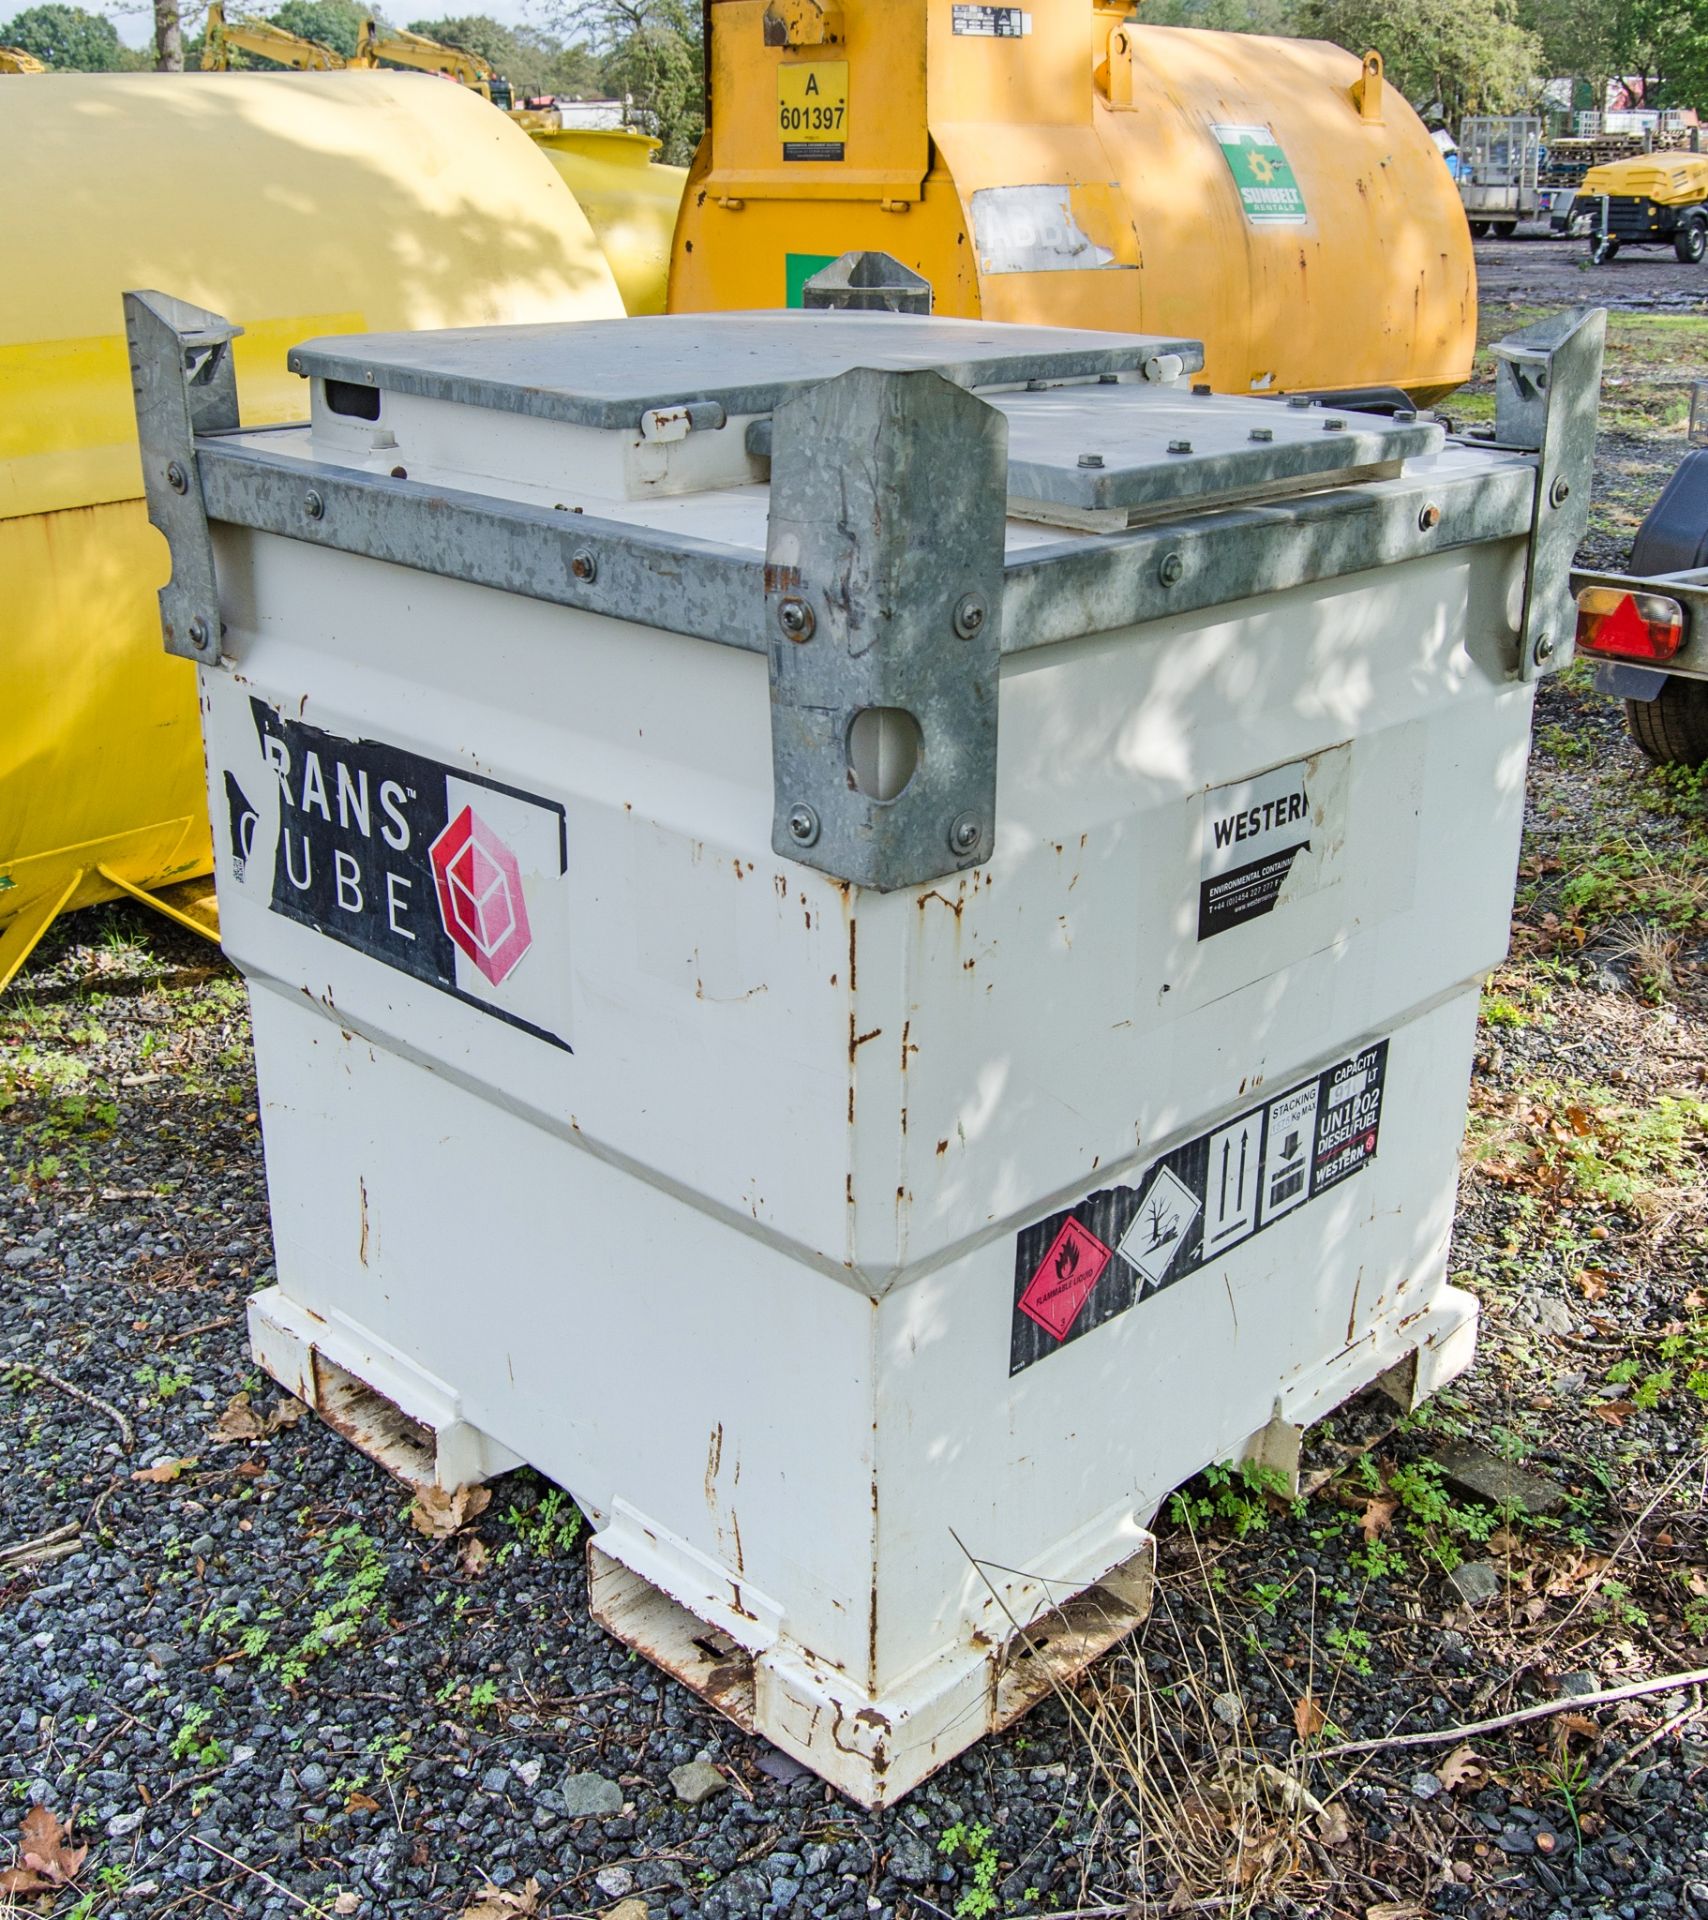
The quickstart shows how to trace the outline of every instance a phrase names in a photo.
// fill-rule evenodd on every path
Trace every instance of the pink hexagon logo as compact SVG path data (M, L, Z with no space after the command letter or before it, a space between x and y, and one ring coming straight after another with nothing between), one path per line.
M509 847L467 806L432 842L430 853L442 923L452 941L494 986L503 983L532 944L518 863Z

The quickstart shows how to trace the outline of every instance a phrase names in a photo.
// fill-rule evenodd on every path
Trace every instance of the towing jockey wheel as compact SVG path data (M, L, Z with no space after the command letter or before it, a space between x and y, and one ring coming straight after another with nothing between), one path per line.
M1591 241L1590 258L1592 265L1600 265L1612 260L1618 253L1620 244L1617 238L1609 235L1594 235Z

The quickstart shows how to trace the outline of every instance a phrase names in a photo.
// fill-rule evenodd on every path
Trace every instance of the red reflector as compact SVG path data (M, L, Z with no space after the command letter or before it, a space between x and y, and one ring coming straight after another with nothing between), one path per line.
M1584 587L1577 596L1577 644L1580 649L1603 656L1654 662L1671 660L1679 651L1685 638L1685 614L1679 602L1663 595L1634 593L1608 587Z

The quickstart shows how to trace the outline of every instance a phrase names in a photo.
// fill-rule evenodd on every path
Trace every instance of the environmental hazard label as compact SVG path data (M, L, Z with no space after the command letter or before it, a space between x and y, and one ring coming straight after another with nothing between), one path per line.
M349 739L283 714L261 699L252 699L253 751L223 769L230 875L237 889L287 918L568 1050L566 988L568 978L567 823L563 806L381 741Z
M1347 753L1338 747L1308 760L1294 761L1233 784L1211 789L1204 795L1199 870L1198 939L1202 941L1273 911L1285 896L1294 898L1321 874L1324 860L1307 861L1320 830L1327 824L1337 829L1344 812ZM1316 850L1322 856L1340 841L1335 829Z
M1105 1189L1023 1231L1017 1238L1010 1371L1016 1373L1200 1269L1362 1170L1376 1155L1389 1044L1385 1038L1158 1158L1130 1185Z
M1300 184L1268 124L1212 124L1210 130L1218 143L1233 176L1245 216L1253 225L1304 224L1308 215Z

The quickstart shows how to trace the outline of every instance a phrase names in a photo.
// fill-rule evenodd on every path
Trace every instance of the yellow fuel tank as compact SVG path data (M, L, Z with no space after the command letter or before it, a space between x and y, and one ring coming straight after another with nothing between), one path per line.
M937 312L1012 321L1187 334L1205 340L1210 383L1231 392L1395 385L1426 401L1458 386L1470 373L1476 321L1473 249L1457 191L1419 118L1381 77L1381 62L1325 43L1142 25L1124 11L1059 0L1016 6L940 0L711 0L710 125L691 172L674 240L670 300L673 311L795 304L809 274L851 248L884 250L931 280Z
M661 142L636 131L613 129L529 130L575 195L609 263L629 314L655 314L665 311L673 231L687 179L687 169L658 164L653 158Z
M155 590L167 574L166 548L145 521L121 305L126 287L156 287L230 316L246 329L235 351L245 421L264 425L305 415L307 386L284 367L287 347L315 334L620 315L618 287L570 190L528 136L474 94L425 75L350 74L45 76L0 86L0 495L0 988L59 911L129 892L149 891L208 872L211 860L192 665L162 652Z

